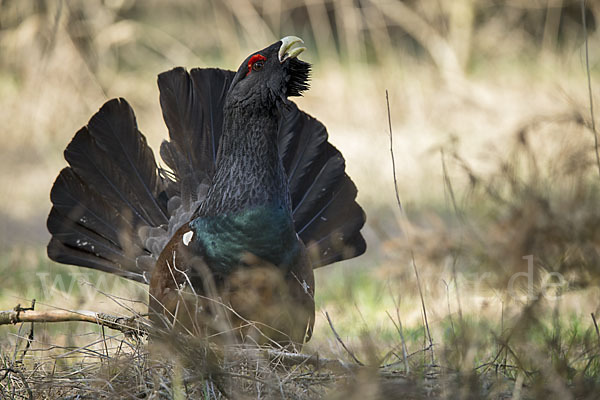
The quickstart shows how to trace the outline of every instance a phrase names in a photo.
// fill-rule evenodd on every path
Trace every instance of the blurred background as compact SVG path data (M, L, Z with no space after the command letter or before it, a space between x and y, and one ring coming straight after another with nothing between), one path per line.
M364 230L369 246L365 256L316 271L319 320L310 349L345 356L323 316L326 310L341 336L354 347L379 354L397 344L400 319L413 352L427 345L423 304L442 365L475 365L493 356L510 332L508 326L523 326L523 316L536 316L522 342L540 344L519 366L535 365L550 345L542 332L555 332L558 326L580 327L573 337L582 345L595 332L590 315L600 308L597 284L600 277L600 191L587 72L591 74L591 100L600 101L600 2L572 0L254 0L221 1L149 0L0 0L0 310L38 298L39 307L82 308L128 314L103 292L131 299L133 308L144 310L145 288L120 279L49 262L44 252L49 236L45 228L51 185L65 162L61 154L76 131L111 97L125 97L135 110L139 127L155 151L167 134L158 103L157 74L177 66L235 69L248 54L290 34L303 38L308 49L301 57L313 64L311 89L296 103L327 126L331 142L345 154L348 174L355 180L368 221ZM397 205L391 162L386 93L388 92L398 192L404 212ZM66 342L74 327L55 328L39 341ZM568 369L583 370L588 357L565 360ZM478 338L465 336L458 323L477 326ZM589 41L589 58L586 62L585 37ZM0 327L0 332L16 332L16 328Z

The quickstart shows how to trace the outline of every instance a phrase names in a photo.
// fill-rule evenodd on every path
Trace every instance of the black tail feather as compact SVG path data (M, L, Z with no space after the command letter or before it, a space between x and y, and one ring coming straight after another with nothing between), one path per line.
M98 194L84 183L73 171L70 167L62 169L52 188L50 196L53 205L53 209L62 215L67 215L70 220L75 221L86 228L95 232L115 245L118 245L120 233L131 233L133 228L128 220L121 217L117 210L109 203L108 203Z
M107 102L75 136L65 151L65 158L71 166L62 170L54 185L51 194L53 206L47 221L48 228L53 237L48 247L48 255L56 261L92 267L112 272L135 279L142 279L142 272L134 261L138 256L148 254L137 234L138 230L145 226L159 226L168 222L167 199L163 194L165 183L159 174L152 150L148 146L144 137L138 130L133 111L124 99L114 99Z
M223 105L228 88L234 76L234 72L217 69L192 69L189 73L183 68L179 67L160 74L158 78L158 84L160 92L160 102L165 122L169 130L170 142L164 141L161 146L161 157L174 172L180 182L180 190L188 190L192 192L180 194L185 204L196 201L195 192L200 184L209 181L215 170L216 154L223 123Z
M133 213L136 227L140 225L158 226L167 222L166 201L159 202L159 194L164 189L152 151L148 146L144 137L138 130L133 111L125 99L114 99L109 101L93 116L88 124L77 133L65 151L65 158L75 172L88 186L92 186L110 203L124 206Z
M57 210L53 208L50 213L47 224L48 229L54 238L64 245L73 248L95 255L113 263L117 266L129 265L135 262L135 258L127 256L124 249L119 246L114 244L92 231L79 224L76 219L74 222L70 217L60 214Z
M117 166L128 179L129 184L137 195L140 204L144 206L140 209L154 226L167 222L166 204L159 204L159 194L163 189L162 182L157 172L158 168L151 148L147 145L146 138L139 132L134 112L126 100L122 99L108 101L89 122L87 128L99 149L103 151L110 157L112 164Z
M149 276L145 271L135 272L129 271L122 269L117 265L112 262L97 256L91 253L66 246L57 239L53 237L48 244L47 251L49 258L57 262L65 264L82 266L114 274L140 282L149 283Z

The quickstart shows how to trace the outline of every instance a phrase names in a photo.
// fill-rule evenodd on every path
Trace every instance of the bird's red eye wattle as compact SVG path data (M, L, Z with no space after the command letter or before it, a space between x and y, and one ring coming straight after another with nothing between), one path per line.
M248 71L246 75L247 76L252 70L257 71L259 71L264 65L264 61L266 61L266 57L260 54L256 54L252 56L248 62Z

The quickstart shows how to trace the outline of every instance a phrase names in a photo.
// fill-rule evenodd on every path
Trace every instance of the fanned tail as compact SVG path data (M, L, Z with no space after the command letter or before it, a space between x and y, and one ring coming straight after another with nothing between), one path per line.
M54 205L46 222L52 237L47 249L49 257L58 262L83 266L110 272L143 282L147 280L147 271L136 263L137 257L149 254L138 234L142 227L158 227L168 222L167 201L165 190L166 181L159 173L152 151L147 144L144 136L139 132L133 111L125 99L114 99L107 102L74 137L65 151L65 158L70 166L61 171L51 191L51 200Z
M216 155L223 124L223 106L226 94L235 72L217 69L193 69L188 73L184 68L176 68L159 75L160 101L170 140L162 143L160 153L171 172L158 168L152 151L138 128L133 111L125 99L114 99L107 102L75 136L65 151L65 158L69 164L59 175L51 191L52 208L47 223L52 238L48 246L48 257L58 262L88 267L113 273L142 282L148 282L154 262L173 233L184 223L188 222L204 198L215 170ZM357 189L345 171L345 161L340 152L328 142L328 134L323 124L300 110L291 101L283 110L279 133L279 151L288 176L296 230L307 246L315 268L360 255L366 250L366 244L360 232L365 222L365 214L356 201Z

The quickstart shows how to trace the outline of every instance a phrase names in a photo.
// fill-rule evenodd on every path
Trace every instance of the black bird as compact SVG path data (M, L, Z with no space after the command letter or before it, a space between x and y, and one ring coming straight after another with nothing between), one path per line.
M310 338L314 321L314 268L363 254L367 246L360 232L366 216L355 200L357 189L346 173L343 155L328 141L327 131L320 122L300 110L287 97L300 96L308 87L310 64L296 58L304 49L301 39L289 36L247 57L236 72L218 69L174 69L159 75L160 102L170 138L161 144L160 155L168 169L157 166L153 153L137 126L133 110L123 98L108 101L74 137L63 154L69 165L61 171L51 191L52 208L46 224L53 237L48 245L48 256L58 262L98 269L150 284L149 308L154 321L180 322L187 329L219 330L215 322L227 320L243 337L262 342L269 340L282 344L301 344ZM218 303L225 305L225 315L215 307Z

